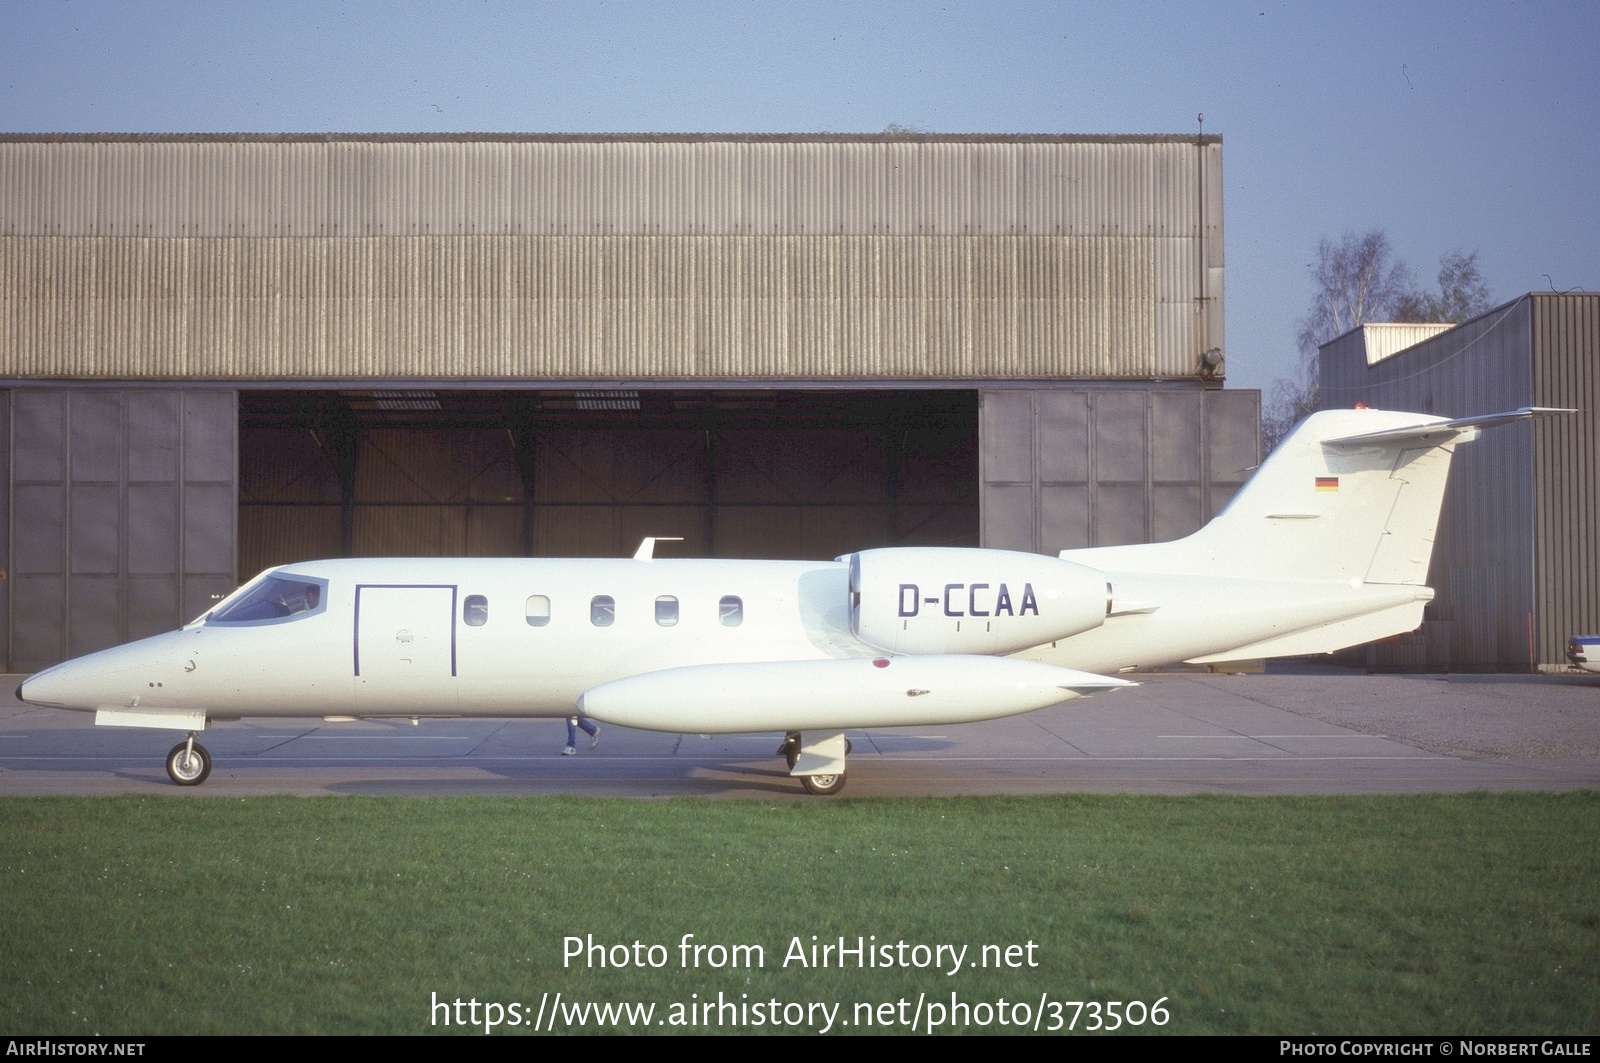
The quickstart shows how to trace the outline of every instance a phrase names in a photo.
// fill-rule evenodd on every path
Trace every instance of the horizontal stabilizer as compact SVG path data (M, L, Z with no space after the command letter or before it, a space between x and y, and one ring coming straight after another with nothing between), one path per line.
M1571 413L1577 410L1563 408L1524 407L1508 412L1424 423L1324 440L1322 445L1332 447L1355 447L1379 444L1410 443L1421 445L1436 446L1449 441L1450 437L1470 433L1474 439L1476 430L1526 419L1542 413Z

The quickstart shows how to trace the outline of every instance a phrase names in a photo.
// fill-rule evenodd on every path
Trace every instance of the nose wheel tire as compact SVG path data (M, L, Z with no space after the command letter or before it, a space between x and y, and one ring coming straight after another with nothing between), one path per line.
M178 786L195 786L205 781L211 771L212 761L209 752L199 744L186 741L178 744L168 753L166 761L166 770L171 780Z
M845 777L844 773L801 776L801 782L807 792L814 795L825 796L836 794L842 790L845 782Z

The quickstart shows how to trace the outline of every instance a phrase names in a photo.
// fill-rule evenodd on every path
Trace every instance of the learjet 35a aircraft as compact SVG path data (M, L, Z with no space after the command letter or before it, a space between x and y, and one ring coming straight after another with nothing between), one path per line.
M781 732L790 772L813 794L834 794L845 782L847 729L958 723L999 718L1134 684L1113 675L1155 666L1323 653L1417 628L1433 591L1424 584L1453 450L1486 427L1541 412L1526 409L1464 420L1364 409L1315 413L1283 442L1220 515L1196 533L1175 542L1062 551L1059 557L998 550L912 547L865 550L827 562L655 558L648 538L633 559L346 559L287 564L266 571L180 630L84 656L30 676L17 692L26 703L94 712L97 725L167 728L189 733L168 755L167 772L178 785L200 784L210 772L211 756L194 738L212 722L247 717L562 717L578 713L609 724L677 733Z

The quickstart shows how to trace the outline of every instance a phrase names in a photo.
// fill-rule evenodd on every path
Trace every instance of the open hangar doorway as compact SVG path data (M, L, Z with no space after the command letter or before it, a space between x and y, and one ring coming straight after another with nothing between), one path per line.
M971 390L634 389L482 390L407 387L370 389L242 390L239 395L239 573L242 580L277 563L338 556L629 556L645 535L683 537L661 548L662 556L817 559L866 548L900 545L976 546L979 542L978 394Z

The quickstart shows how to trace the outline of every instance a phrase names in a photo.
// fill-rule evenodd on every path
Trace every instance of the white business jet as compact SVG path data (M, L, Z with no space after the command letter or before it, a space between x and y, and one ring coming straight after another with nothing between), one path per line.
M1063 551L1059 557L987 549L895 548L866 550L828 562L656 559L650 538L632 559L344 559L288 564L264 572L183 629L85 656L30 676L17 693L34 705L93 712L97 724L188 731L166 760L169 776L180 786L204 782L213 762L195 735L213 722L249 717L563 717L578 713L609 724L677 733L783 732L780 754L810 793L833 794L845 783L847 729L960 723L1000 718L1134 684L1114 674L1155 666L1323 653L1417 628L1433 591L1424 584L1454 445L1477 438L1478 429L1540 412L1526 409L1464 420L1363 409L1317 413L1301 424L1212 523L1176 542Z

